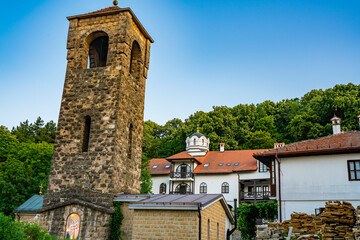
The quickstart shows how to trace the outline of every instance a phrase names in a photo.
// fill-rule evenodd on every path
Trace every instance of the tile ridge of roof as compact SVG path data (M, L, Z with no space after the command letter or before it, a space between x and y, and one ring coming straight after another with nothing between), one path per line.
M316 141L320 139L323 139L330 138L343 135L343 134L352 133L360 132L360 131L353 130L341 132L338 134L332 134L325 136L315 138L311 139L307 139L291 143L277 149L284 149L288 146L291 146L299 143L303 143Z

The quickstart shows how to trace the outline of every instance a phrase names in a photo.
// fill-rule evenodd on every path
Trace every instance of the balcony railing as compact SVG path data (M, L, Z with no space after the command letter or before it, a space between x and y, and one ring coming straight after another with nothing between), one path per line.
M171 172L170 174L170 178L182 179L189 178L193 178L194 176L195 175L191 172Z
M266 191L264 192L241 192L240 196L242 200L248 199L249 200L257 199L258 200L268 200L270 196L270 191Z

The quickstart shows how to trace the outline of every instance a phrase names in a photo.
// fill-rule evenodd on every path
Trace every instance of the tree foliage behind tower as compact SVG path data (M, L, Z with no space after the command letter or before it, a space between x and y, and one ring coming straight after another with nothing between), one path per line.
M256 104L240 104L233 107L221 106L214 106L212 111L206 113L201 111L194 113L183 121L179 119L172 119L162 126L151 121L145 121L144 126L143 152L147 158L167 157L185 150L185 139L197 130L197 125L201 126L199 131L211 139L210 150L218 152L220 143L224 142L226 150L257 149L272 148L275 142L281 142L290 143L303 140L321 137L332 134L332 129L330 120L335 114L342 119L341 126L342 130L359 130L357 115L360 114L360 86L350 83L346 85L338 85L325 90L313 90L307 93L301 98L285 99L278 102L273 102L269 100Z

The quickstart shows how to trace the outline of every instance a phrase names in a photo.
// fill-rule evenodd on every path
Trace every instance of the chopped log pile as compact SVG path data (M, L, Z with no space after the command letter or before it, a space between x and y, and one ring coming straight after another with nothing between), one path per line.
M326 203L324 212L317 216L315 215L310 215L303 213L293 213L290 220L285 221L281 223L269 223L266 230L262 230L257 239L281 239L289 234L289 228L292 227L292 239L315 239L332 240L342 239L345 240L354 240L355 238L360 236L360 206L355 209L349 202L331 201Z
M360 239L360 206L358 206L355 213L357 222L356 223L356 228L354 230L354 234L357 239Z
M322 235L324 240L331 239L339 239L354 240L354 235L352 228L356 222L355 214L355 210L353 206L349 203L344 201L343 203L337 201L332 202L327 202L325 207L325 211L320 215L321 220L324 224L321 230Z

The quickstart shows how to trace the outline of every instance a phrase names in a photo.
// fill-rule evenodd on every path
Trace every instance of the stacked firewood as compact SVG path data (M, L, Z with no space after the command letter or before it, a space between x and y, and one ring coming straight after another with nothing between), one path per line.
M295 213L291 214L291 225L293 228L293 232L296 233L300 233L300 235L307 234L316 234L316 225L314 220L315 216L314 215L310 215L303 213Z
M355 214L355 210L353 206L349 203L344 201L342 204L340 201L333 201L331 202L326 202L325 211L320 215L321 221L325 224L322 228L322 235L324 240L329 239L354 239L354 234L352 228L356 222Z
M267 238L261 238L264 239L275 239L280 236L287 236L291 225L293 228L291 237L298 239L318 239L321 235L323 240L335 240L339 239L348 240L354 240L355 236L360 237L360 205L356 210L349 202L332 201L326 203L324 212L317 216L303 213L293 213L290 220L285 221L281 223L269 223L268 228L272 234Z
M356 217L356 225L354 229L353 230L354 234L357 239L360 239L360 206L358 206L355 213Z

